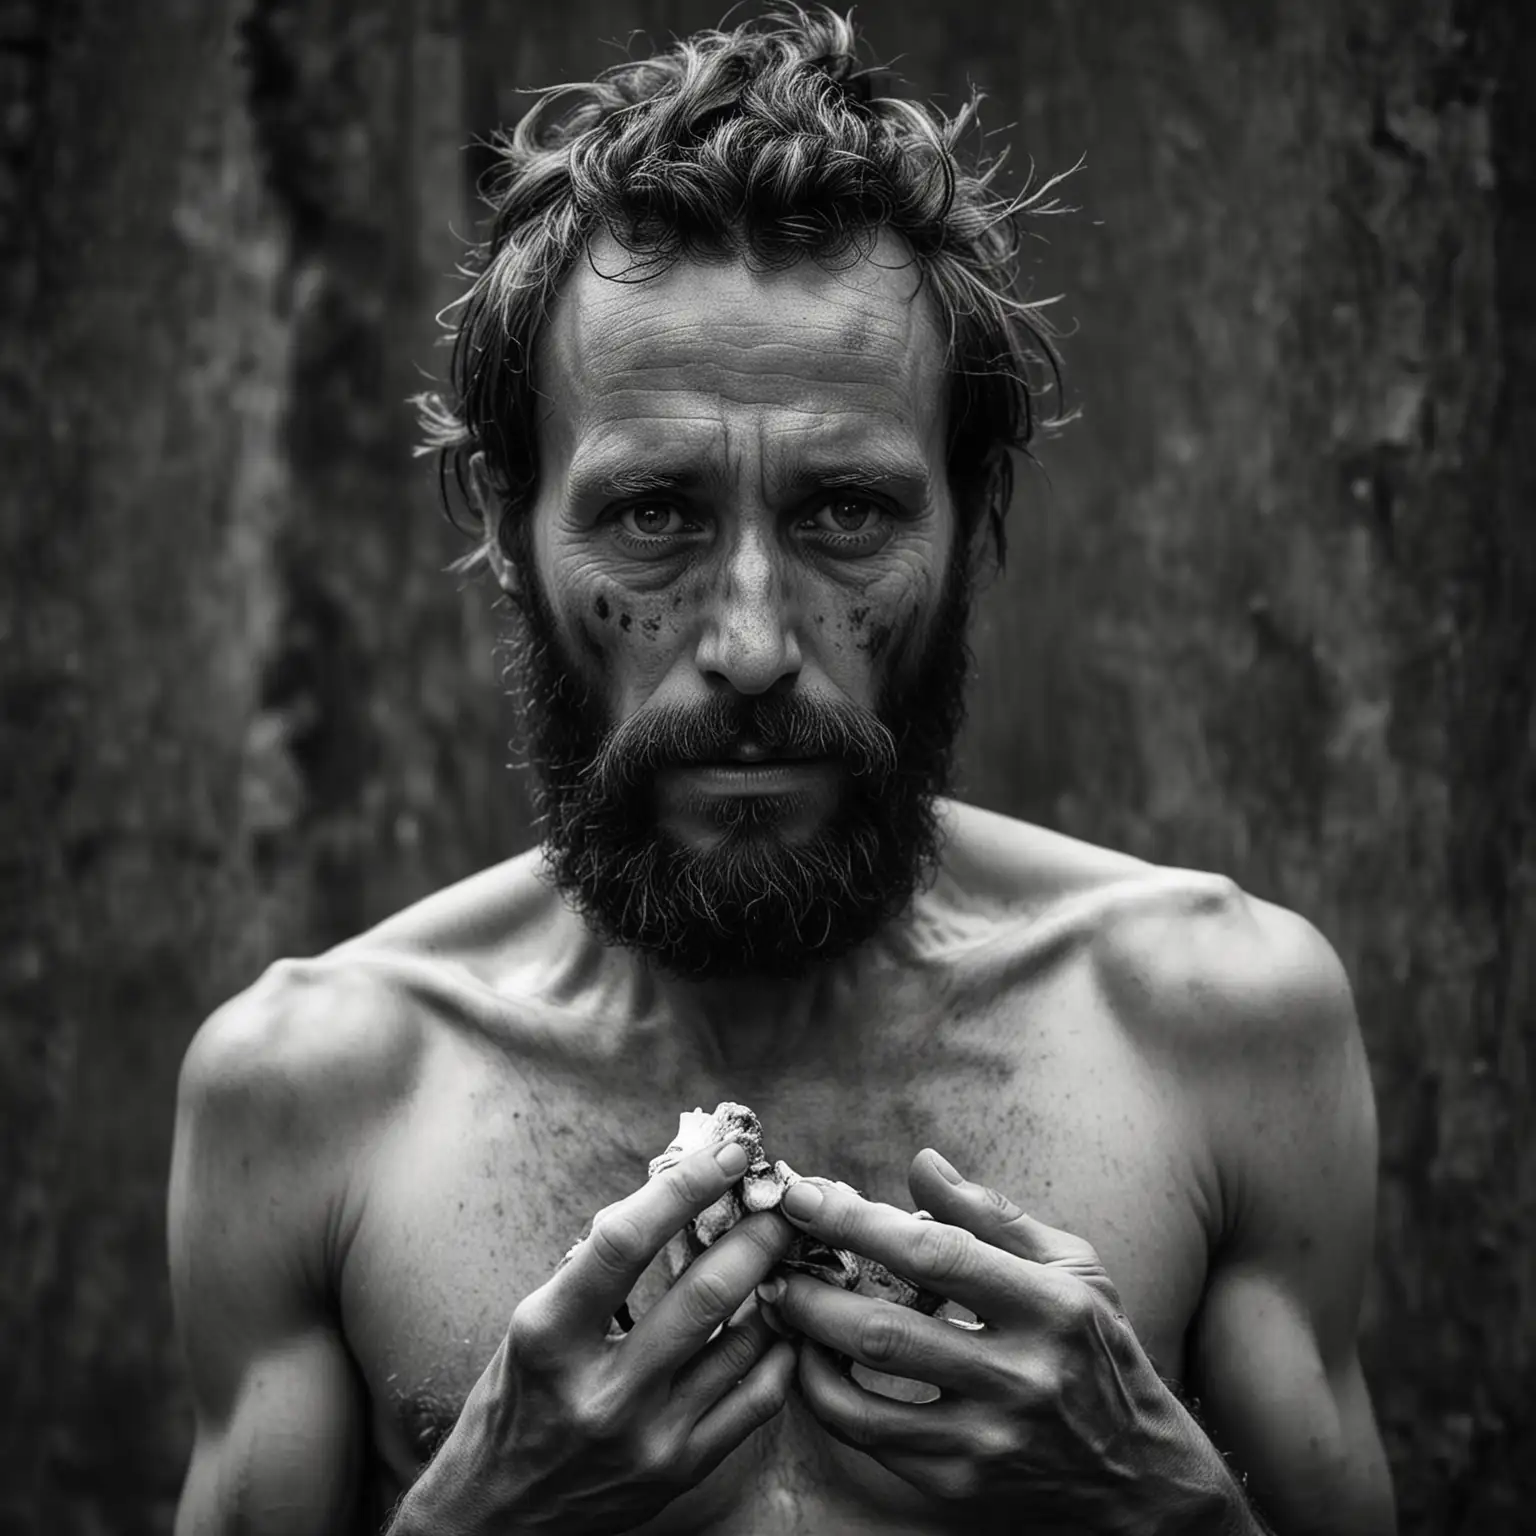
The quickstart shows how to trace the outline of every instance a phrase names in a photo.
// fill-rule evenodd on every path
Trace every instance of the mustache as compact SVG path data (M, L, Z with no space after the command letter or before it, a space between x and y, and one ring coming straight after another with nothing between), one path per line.
M751 697L716 695L702 705L664 704L638 711L610 731L580 776L600 795L623 793L660 767L720 761L748 740L771 752L798 757L830 757L844 759L856 776L869 775L884 783L898 768L898 743L890 730L871 712L839 699L814 700L798 695Z

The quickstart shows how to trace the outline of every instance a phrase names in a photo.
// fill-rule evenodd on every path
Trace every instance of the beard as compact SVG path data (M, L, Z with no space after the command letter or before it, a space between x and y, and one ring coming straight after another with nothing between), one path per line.
M938 609L919 654L912 654L911 635L898 637L885 666L874 712L846 701L789 693L714 693L699 705L648 707L615 724L566 652L533 565L526 529L509 530L512 562L520 578L512 631L504 640L542 845L542 880L555 887L601 943L623 947L671 976L684 979L793 978L862 947L902 913L936 870L943 844L936 799L950 793L955 743L965 718L965 680L973 657L966 639L974 583L960 544L952 552ZM789 757L827 757L840 765L834 808L808 839L790 842L779 829L805 798L793 792L702 797L689 806L705 815L717 835L702 849L673 836L660 818L655 774L667 766L724 760L746 739ZM891 636L877 629L870 644L876 653Z

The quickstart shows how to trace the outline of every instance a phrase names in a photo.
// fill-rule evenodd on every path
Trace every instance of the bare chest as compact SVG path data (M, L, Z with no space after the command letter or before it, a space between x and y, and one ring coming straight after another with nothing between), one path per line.
M699 1068L659 1068L653 1060L529 1058L496 1050L479 1038L448 1037L409 1108L382 1138L369 1164L363 1211L342 1275L343 1328L371 1395L374 1448L387 1495L410 1480L454 1422L464 1398L501 1342L516 1303L544 1281L595 1212L643 1183L647 1163L673 1136L679 1111L733 1097L762 1116L769 1152L801 1171L841 1178L872 1198L911 1209L906 1170L920 1148L933 1145L970 1178L996 1186L1044 1222L1088 1238L1104 1259L1142 1344L1166 1379L1181 1377L1184 1335L1201 1292L1208 1254L1199 1198L1203 1160L1179 1086L1160 1077L1112 1024L1046 988L1001 1010L934 1009L930 1018L894 1021L866 1047L731 1079ZM939 1512L915 1508L911 1488L827 1437L796 1402L656 1523L657 1531L940 1530ZM662 1281L648 1275L631 1303L637 1317L652 1303Z

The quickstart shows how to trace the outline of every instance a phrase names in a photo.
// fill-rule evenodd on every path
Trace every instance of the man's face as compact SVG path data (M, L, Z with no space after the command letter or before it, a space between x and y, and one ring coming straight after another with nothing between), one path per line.
M904 907L935 862L940 844L933 797L949 792L952 748L962 720L971 581L944 470L945 382L940 334L899 247L885 239L870 260L832 274L811 263L768 275L734 264L681 263L646 282L609 281L578 262L538 343L540 491L531 518L507 529L514 558L496 562L518 610L511 646L550 875L600 939L647 956L672 975L696 978L793 977L859 947ZM629 258L600 242L594 265L621 274Z

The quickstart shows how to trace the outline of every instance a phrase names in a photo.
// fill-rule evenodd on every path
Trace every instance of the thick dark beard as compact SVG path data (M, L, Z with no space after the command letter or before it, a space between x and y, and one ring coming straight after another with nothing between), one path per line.
M907 908L915 893L931 881L944 843L935 798L951 793L954 747L965 717L965 680L973 658L966 639L973 587L963 552L955 551L923 654L913 659L899 643L890 658L874 714L846 703L809 702L801 695L718 694L685 712L657 706L611 728L578 671L568 661L531 561L521 550L522 594L506 644L542 843L542 878L558 890L601 942L626 948L676 978L796 978L865 944ZM706 850L681 844L658 823L654 774L659 765L724 758L744 737L794 756L828 756L843 763L834 815L809 840L792 846L775 829L792 808L791 794L712 798L708 813L722 837Z

